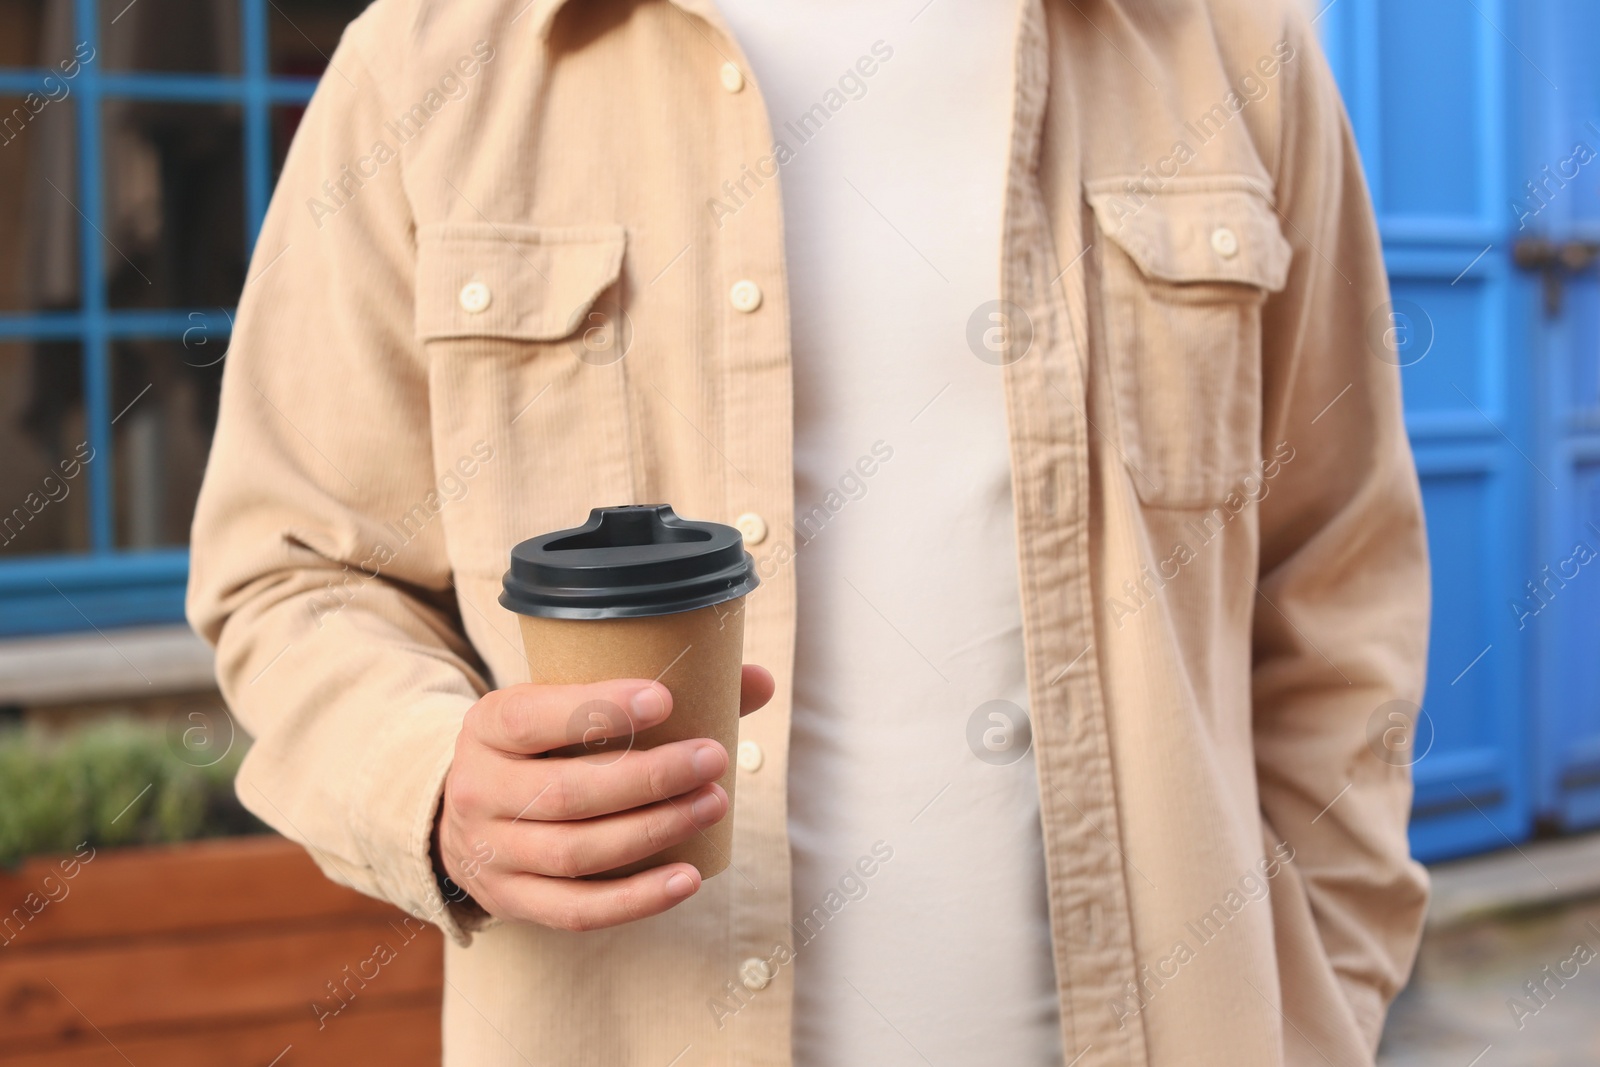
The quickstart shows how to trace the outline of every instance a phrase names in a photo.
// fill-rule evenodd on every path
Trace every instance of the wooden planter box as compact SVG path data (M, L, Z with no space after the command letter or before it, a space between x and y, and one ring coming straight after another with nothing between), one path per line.
M52 1067L267 1067L439 1064L442 936L396 909L329 882L300 847L274 835L160 847L101 850L85 863L66 857L31 859L16 873L0 873L0 1065Z

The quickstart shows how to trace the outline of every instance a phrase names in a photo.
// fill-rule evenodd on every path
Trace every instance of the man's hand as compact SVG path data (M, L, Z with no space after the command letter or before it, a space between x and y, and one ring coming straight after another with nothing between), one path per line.
M581 880L581 876L602 872L636 861L689 838L728 814L729 797L714 781L726 771L729 755L711 738L671 742L649 750L607 751L598 743L602 737L621 737L623 748L634 733L659 724L671 714L672 697L664 685L644 680L620 680L578 686L520 685L486 694L465 714L433 834L434 862L493 916L575 931L607 927L659 914L694 894L702 883L699 872L689 863L672 863L617 879ZM774 693L774 680L766 669L746 664L742 674L741 716L765 705ZM531 758L581 742L592 751L582 755ZM597 716L578 709L607 709ZM585 728L573 737L575 722Z

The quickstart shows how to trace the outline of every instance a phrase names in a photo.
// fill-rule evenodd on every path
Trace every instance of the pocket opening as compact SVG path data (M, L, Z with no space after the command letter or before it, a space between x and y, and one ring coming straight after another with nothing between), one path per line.
M575 333L598 297L620 278L626 238L623 226L552 228L485 222L436 224L419 230L415 295L415 333L420 342L477 336L530 341L556 341Z

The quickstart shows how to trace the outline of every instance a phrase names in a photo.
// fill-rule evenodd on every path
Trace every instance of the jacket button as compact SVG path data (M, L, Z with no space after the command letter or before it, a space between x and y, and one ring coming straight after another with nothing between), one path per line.
M1223 258L1231 258L1236 255L1239 250L1239 243L1236 235L1232 229L1224 226L1214 230L1211 235L1210 242L1215 252Z
M753 512L747 512L740 515L735 521L735 526L741 535L744 544L751 546L757 545L766 539L767 531L767 525L760 515Z
M764 762L764 755L759 745L752 741L746 740L739 743L737 749L737 764L739 769L749 772L754 772L760 769Z
M721 83L725 90L731 94L740 92L744 86L744 79L742 73L735 64L728 62L723 65L720 70L720 77Z
M747 279L736 282L730 290L730 299L734 308L740 312L747 313L753 312L761 306L762 300L762 293L760 287L753 281Z
M773 968L767 961L758 957L751 957L742 962L739 971L742 983L748 990L759 991L769 986L773 976Z
M492 302L492 295L490 289L484 283L475 281L467 284L459 291L458 300L461 308L469 314L478 314L486 310Z

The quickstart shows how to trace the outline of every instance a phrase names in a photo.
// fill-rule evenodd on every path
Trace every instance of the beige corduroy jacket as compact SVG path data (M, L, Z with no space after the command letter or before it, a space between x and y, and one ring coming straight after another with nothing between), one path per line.
M220 421L194 529L190 618L218 648L222 689L254 742L238 781L246 805L311 851L329 876L437 922L450 936L443 1021L448 1064L787 1065L794 952L785 805L795 593L788 310L779 181L793 133L770 125L758 84L710 0L378 0L347 32L289 153L246 285L225 374ZM1292 0L1024 0L1020 5L1001 278L1007 331L974 335L1006 385L1016 513L1017 552L1064 1048L1076 1066L1366 1065L1416 947L1427 883L1407 852L1408 771L1379 743L1394 701L1420 702L1428 613L1426 542L1391 350L1381 249L1347 123L1311 26ZM442 903L429 862L430 828L462 714L483 691L527 678L514 619L495 602L510 545L579 522L593 505L665 501L697 519L765 518L745 658L774 670L779 696L742 726L767 758L739 781L733 874L662 917L590 934L475 921ZM917 47L911 3L862 51ZM731 295L740 280L759 286L759 307Z

